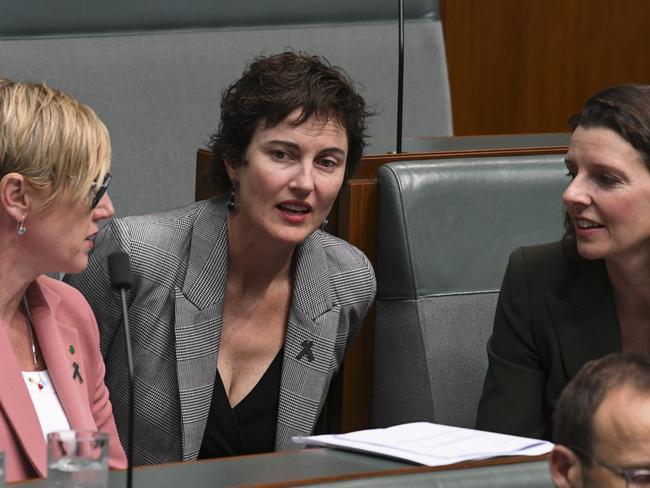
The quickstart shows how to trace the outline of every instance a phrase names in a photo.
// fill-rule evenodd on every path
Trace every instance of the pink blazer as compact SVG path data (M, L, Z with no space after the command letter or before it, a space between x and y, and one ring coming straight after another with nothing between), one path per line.
M64 283L42 276L29 286L27 296L34 324L35 332L53 384L72 429L97 430L107 432L110 439L109 467L126 468L126 458L118 437L108 391L104 383L105 366L99 350L99 336L96 322L90 306L78 291ZM47 476L46 445L38 418L4 327L0 324L0 450L5 451L5 477L8 482ZM74 368L73 363L78 363L82 381L73 378Z

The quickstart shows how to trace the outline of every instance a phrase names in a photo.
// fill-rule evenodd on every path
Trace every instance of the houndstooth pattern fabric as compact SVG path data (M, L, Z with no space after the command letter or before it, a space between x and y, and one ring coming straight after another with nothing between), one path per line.
M106 263L109 253L122 250L130 255L135 286L127 295L136 377L134 460L135 465L162 463L197 459L210 408L220 341L224 292L227 273L227 230L225 201L211 199L180 209L153 215L113 220L99 235L87 269L81 274L67 276L65 280L84 294L92 306L100 328L102 354L106 363L106 379L122 444L126 447L126 431L128 416L128 374L119 297L110 287ZM373 269L359 249L318 229L296 248L293 290L286 332L276 437L276 450L300 447L291 442L291 436L311 434L321 410L333 374L339 367L375 296L376 287ZM312 341L312 361L302 353L304 341Z

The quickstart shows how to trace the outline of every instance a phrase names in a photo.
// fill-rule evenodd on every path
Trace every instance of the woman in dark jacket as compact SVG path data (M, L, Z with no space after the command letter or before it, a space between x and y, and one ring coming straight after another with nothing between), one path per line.
M650 355L650 197L650 85L620 85L605 90L591 97L571 120L573 131L566 160L567 174L571 181L563 196L566 213L566 234L562 242L516 249L512 254L505 274L497 307L492 337L487 346L489 365L478 413L477 428L487 430L550 439L554 406L563 388L584 363L612 352L629 351Z

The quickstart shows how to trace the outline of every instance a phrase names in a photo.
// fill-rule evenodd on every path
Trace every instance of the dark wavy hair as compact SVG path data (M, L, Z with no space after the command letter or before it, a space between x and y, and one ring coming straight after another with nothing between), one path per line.
M610 354L599 359L587 362L563 390L557 403L554 415L554 423L553 442L571 448L579 459L586 465L591 464L588 455L592 452L593 424L593 416L604 400L608 392L628 385L640 393L650 395L650 362L643 356L632 354Z
M338 121L347 132L348 144L345 178L350 176L359 164L366 142L367 118L369 114L364 100L357 92L354 84L342 69L331 66L325 58L298 52L284 52L270 56L258 56L246 69L240 79L224 90L221 101L221 116L217 132L211 136L209 146L213 154L212 178L218 190L225 191L233 187L225 170L225 161L236 167L246 163L245 154L257 127L262 123L269 127L276 126L296 110L301 110L300 116L291 124L299 126L313 116L331 117Z
M579 127L588 128L607 128L617 133L637 150L650 172L650 85L630 84L623 84L608 88L590 97L584 104L581 110L572 116L569 121L572 133ZM575 241L575 230L567 214L565 214L565 241Z

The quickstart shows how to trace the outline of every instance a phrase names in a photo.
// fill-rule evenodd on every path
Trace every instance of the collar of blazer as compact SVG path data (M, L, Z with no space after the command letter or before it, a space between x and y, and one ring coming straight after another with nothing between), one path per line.
M28 288L27 294L36 335L52 381L71 428L95 430L95 425L90 413L90 407L83 408L90 403L85 394L85 388L72 379L72 364L68 350L69 344L79 344L77 330L56 320L56 311L62 299L48 284L49 278L42 276ZM2 370L0 377L0 403L20 443L27 458L40 477L47 476L46 459L46 447L39 421L30 396L23 379L20 368L4 330L0 331L0 366ZM78 353L79 361L84 364Z
M181 415L183 427L183 460L196 459L207 419L215 376L223 313L223 297L227 272L227 229L225 204L219 199L211 199L200 209L193 226L188 265L182 288L176 289L175 304L175 329L177 369ZM311 434L331 372L338 324L338 311L332 314L332 292L327 258L321 242L320 231L316 231L296 248L294 260L294 282L285 341L276 448L288 447L291 442L290 435ZM296 359L302 349L304 340L313 340L314 361Z
M559 346L568 378L572 378L587 361L601 357L612 352L621 350L621 339L616 308L609 280L603 263L581 263L577 273L570 284L561 295L546 294L546 304L559 341Z
M200 310L223 300L227 270L228 255L226 207L221 198L210 199L199 212L193 226L188 265L181 293ZM320 231L316 230L295 249L292 305L296 306L307 316L314 319L332 308L332 293L327 259L321 243Z

